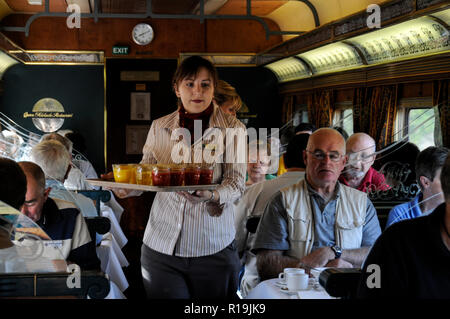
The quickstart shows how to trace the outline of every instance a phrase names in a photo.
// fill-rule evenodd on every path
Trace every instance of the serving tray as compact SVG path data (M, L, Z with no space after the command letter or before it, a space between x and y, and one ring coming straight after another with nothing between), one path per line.
M183 191L206 190L212 190L216 188L220 184L202 185L180 186L155 186L143 185L124 183L120 183L112 181L105 180L99 179L85 179L88 183L94 186L98 186L112 188L120 188L136 190L158 192L168 192Z

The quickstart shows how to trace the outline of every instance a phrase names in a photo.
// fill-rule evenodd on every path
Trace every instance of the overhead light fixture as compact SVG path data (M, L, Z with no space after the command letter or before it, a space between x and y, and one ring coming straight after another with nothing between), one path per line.
M0 51L0 79L1 79L8 68L20 62L18 62L18 61L2 51Z
M337 42L297 55L300 58L308 62L308 63L312 69L312 73L316 75L331 72L335 72L354 68L362 65L362 62L355 49L347 44L341 42Z
M33 5L42 5L42 0L27 0L28 2L28 4Z
M286 82L328 73L336 72L378 64L388 63L425 56L437 53L450 52L450 31L447 26L450 20L450 9L446 9L431 16L424 16L354 37L341 41L325 45L296 55L300 59L296 60L290 57L270 63L264 67L273 71L278 78L279 82ZM307 73L307 68L300 61L306 62L311 74Z
M305 78L310 76L309 71L300 61L300 60L293 57L289 57L269 64L264 66L272 71L277 77L280 82L285 82Z
M403 59L422 56L438 52L450 51L449 32L445 26L441 22L427 16L422 17L385 28L363 35L348 39L348 42L352 43L359 48L364 55L369 65L401 60ZM442 13L443 16L448 15L449 9Z

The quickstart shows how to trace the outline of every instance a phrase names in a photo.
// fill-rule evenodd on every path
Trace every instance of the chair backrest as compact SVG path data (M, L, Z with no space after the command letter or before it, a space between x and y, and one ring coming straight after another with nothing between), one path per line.
M391 201L387 201L380 200L376 201L372 201L373 204L376 210L380 225L381 229L384 230L386 225L389 213L392 208L407 201L408 200Z
M80 271L79 286L76 285L77 279L73 277L78 273L16 273L0 274L0 298L15 298L52 297L75 298L82 298L103 299L109 294L110 288L110 283L103 272L95 271ZM74 287L69 288L71 282Z
M329 268L322 271L319 276L319 283L326 291L330 296L337 297L352 299L355 298L358 286L361 276L361 268Z
M91 239L95 241L96 237L96 233L102 235L106 233L110 230L111 226L111 221L106 217L84 217L90 233Z
M251 233L255 233L257 229L259 222L261 218L261 216L250 216L247 218L246 227L247 231Z
M98 216L101 216L100 211L100 201L104 202L108 202L111 198L111 194L109 191L105 190L77 190L76 192L90 198L95 201L96 208Z

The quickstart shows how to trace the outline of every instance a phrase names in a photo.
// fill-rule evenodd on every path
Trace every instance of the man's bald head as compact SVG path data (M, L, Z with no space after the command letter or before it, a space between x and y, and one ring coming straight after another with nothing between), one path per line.
M376 144L374 139L369 135L365 133L359 132L351 135L348 139L346 143L346 153L348 156L348 165L343 174L344 174L347 179L353 179L362 180L365 176L374 162L376 157L375 153L376 149Z
M345 147L346 143L343 137L337 130L330 128L320 128L310 135L307 146L307 150L313 152L315 148L327 141L336 144L337 149L342 155L345 154Z
M357 152L365 150L366 151L372 151L372 153L374 153L376 149L376 144L374 139L369 135L365 133L361 132L357 133L355 133L351 135L348 139L346 143L346 147L347 153L350 152L356 153Z
M19 165L27 176L27 179L31 177L31 178L35 180L37 185L42 189L45 189L45 182L46 182L44 173L40 166L32 162L24 161L22 162L18 162Z
M309 136L307 148L303 154L304 160L306 164L306 178L310 185L317 190L322 188L325 189L333 190L346 162L345 149L345 141L342 135L337 130L330 128L322 128L315 131L315 132Z
M25 174L27 179L27 189L25 202L22 207L21 212L36 222L40 220L43 212L43 208L46 201L49 195L51 188L45 188L45 175L42 169L37 164L30 162L18 162L19 166L21 167Z

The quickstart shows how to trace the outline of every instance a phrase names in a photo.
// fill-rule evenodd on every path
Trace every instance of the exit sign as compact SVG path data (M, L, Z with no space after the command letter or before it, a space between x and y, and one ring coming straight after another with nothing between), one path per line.
M128 55L129 53L129 46L113 46L113 51L111 52L115 55Z

